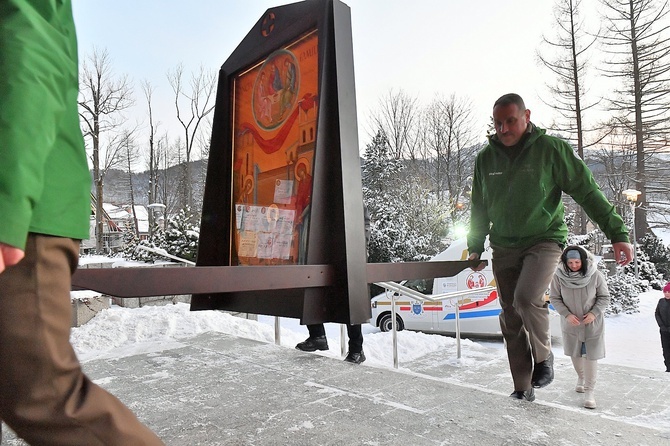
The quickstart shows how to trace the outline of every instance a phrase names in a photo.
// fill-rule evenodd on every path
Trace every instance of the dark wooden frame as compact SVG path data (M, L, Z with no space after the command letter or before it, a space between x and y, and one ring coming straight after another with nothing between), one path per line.
M192 297L191 310L217 309L300 318L306 324L323 322L358 323L367 321L371 317L366 272L366 258L360 165L358 143L350 9L338 0L308 0L267 10L223 65L220 71L204 200L197 266L230 266L234 231L232 184L233 164L232 133L232 80L238 73L314 29L318 33L319 69L318 117L313 172L313 185L311 203L311 221L308 233L307 265L332 265L334 278L332 286L307 288L300 287L277 290L259 290L253 291L197 294ZM259 286L264 279L263 274L258 274Z

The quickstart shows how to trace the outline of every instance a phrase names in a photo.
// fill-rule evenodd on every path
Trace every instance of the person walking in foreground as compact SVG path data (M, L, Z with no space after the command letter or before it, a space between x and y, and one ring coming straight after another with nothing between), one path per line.
M78 67L77 44L70 0L4 0L0 5L0 250L0 418L30 445L111 446L163 445L162 441L138 420L133 413L116 398L92 382L83 372L69 340L71 321L71 276L78 264L79 240L89 236L90 178L78 113Z
M596 403L594 394L597 375L597 361L605 357L604 326L604 316L610 297L605 277L598 269L593 255L580 246L569 246L564 250L550 287L550 302L562 317L561 323L564 354L570 356L577 375L576 392L585 394L583 404L585 408L596 409Z
M664 297L659 300L655 312L655 317L660 330L660 334L666 372L670 372L670 281L663 288Z
M501 331L505 340L514 387L511 397L532 402L535 398L534 388L543 388L553 381L554 375L547 303L544 296L553 276L567 238L562 192L569 193L611 240L617 264L625 265L634 257L624 222L599 188L586 164L576 154L568 143L558 138L549 136L530 121L530 112L519 95L512 93L501 96L494 104L493 111L495 134L489 137L489 143L478 153L475 163L471 199L471 217L468 238L469 260L479 260L488 234L492 249L492 264L502 310L500 314ZM474 270L482 270L485 265L481 262Z

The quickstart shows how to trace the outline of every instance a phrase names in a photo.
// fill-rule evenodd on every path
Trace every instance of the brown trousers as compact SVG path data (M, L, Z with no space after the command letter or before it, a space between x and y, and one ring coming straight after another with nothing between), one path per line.
M547 359L551 351L551 343L548 308L544 295L550 284L562 252L561 246L554 242L542 242L525 249L493 248L493 271L499 293L499 297L502 310L500 317L501 330L505 339L511 373L516 391L531 390L531 380L534 363L538 363Z
M71 322L71 307L70 298L71 276L77 266L79 243L66 238L29 234L25 259L0 274L0 417L22 438L32 445L87 445L163 445L162 441L138 420L133 413L116 398L92 382L83 373L75 353L69 341Z

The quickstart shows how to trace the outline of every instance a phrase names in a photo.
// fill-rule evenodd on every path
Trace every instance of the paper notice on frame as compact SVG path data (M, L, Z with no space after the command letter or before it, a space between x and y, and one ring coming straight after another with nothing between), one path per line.
M243 226L242 231L248 231L255 232L260 230L261 206L246 206L243 221Z
M278 179L275 183L274 198L274 203L281 204L290 204L291 200L291 195L293 188L293 180L282 180Z
M290 252L292 236L291 234L275 234L273 246L273 250L272 255L273 258L286 260L290 258Z
M260 259L269 259L273 258L273 234L271 233L260 232L258 235L258 242L257 257Z
M258 236L256 232L250 231L240 231L239 248L238 253L239 257L257 257Z
M294 226L295 212L294 210L280 209L278 214L278 218L276 223L275 232L282 234L291 234Z
M235 207L236 225L236 229L239 230L242 228L242 224L244 213L244 208L245 206L241 204L237 204Z

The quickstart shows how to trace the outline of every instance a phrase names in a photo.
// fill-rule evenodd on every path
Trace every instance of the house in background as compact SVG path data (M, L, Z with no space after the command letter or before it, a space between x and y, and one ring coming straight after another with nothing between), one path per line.
M128 230L133 230L133 221L136 217L137 221L137 234L140 240L148 239L149 235L149 212L147 208L143 205L135 205L133 214L133 208L129 205L127 205L122 207L129 216L129 223Z
M118 250L123 248L124 240L124 233L131 232L135 232L135 215L137 220L138 235L140 239L146 239L149 235L149 229L148 212L145 206L139 205L135 205L135 213L133 214L131 206L119 206L109 203L103 203L103 213L102 217L103 227L103 250L107 252ZM81 250L85 253L96 248L96 219L95 215L96 209L94 197L92 197L89 231L89 238L81 242Z

